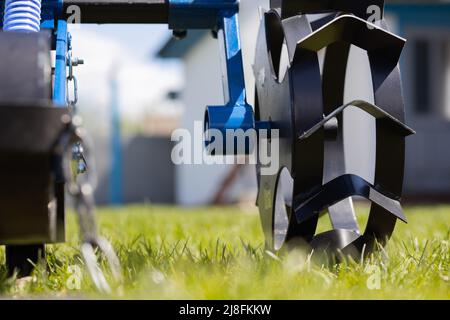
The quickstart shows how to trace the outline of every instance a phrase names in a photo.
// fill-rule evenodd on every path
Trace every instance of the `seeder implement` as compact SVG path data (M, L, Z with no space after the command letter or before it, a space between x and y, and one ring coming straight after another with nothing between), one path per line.
M384 244L392 233L397 220L406 221L400 203L403 181L405 137L414 132L405 124L404 108L398 63L405 40L389 32L383 18L384 0L347 1L303 0L272 0L270 10L263 12L257 44L254 68L256 83L255 107L247 104L238 21L239 2L231 0L5 0L1 5L0 60L0 177L4 186L0 195L0 243L7 245L7 261L10 270L18 269L22 276L32 271L28 259L35 263L44 252L44 244L64 241L64 187L74 197L83 236L83 256L95 283L101 290L108 290L108 284L96 264L95 247L105 252L116 277L120 275L118 261L109 243L97 235L93 213L92 189L94 182L88 177L93 167L82 148L88 146L76 112L76 80L73 69L83 61L72 57L67 23L166 23L177 38L183 38L190 29L210 29L220 42L222 58L225 106L207 106L205 114L205 146L211 154L250 154L253 150L268 149L276 141L279 145L279 166L275 173L264 174L264 163L258 161L257 170L259 192L257 201L268 250L275 252L302 244L332 253L339 251L357 256L374 249L376 243ZM356 175L346 173L346 158L358 156L345 154L344 120L343 113L350 107L358 108L376 118L376 154L375 181L371 183ZM369 58L375 101L344 101L344 88L351 44L365 50ZM259 138L263 130L270 132L264 138L247 141L241 149L234 148L236 141L222 141L219 148L208 133L214 131L222 133L255 130ZM364 197L373 203L365 231L360 232L351 198L355 196ZM318 216L327 211L332 222L333 230L316 235ZM374 5L380 7L381 17L370 23L367 8ZM285 75L281 73L283 45L287 51L288 67ZM318 52L327 49L321 69ZM324 13L322 19L311 21L310 14ZM75 86L74 93L69 94L67 83L73 81ZM51 51L56 52L53 66L50 57Z

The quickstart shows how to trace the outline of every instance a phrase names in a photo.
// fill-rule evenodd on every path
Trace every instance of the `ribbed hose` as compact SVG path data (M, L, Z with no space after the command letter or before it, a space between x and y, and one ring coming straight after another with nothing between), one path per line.
M6 31L33 32L39 32L40 28L41 10L41 0L6 0L4 13L3 30Z

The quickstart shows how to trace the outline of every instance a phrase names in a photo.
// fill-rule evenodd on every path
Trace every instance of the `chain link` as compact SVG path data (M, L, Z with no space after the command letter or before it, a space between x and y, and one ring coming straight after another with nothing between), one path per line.
M99 264L97 256L97 252L104 256L109 266L112 275L116 283L121 283L122 281L120 262L112 246L108 240L98 234L98 229L95 214L95 203L93 194L96 186L95 168L91 150L91 142L84 129L80 127L81 121L80 116L74 116L63 140L64 145L68 146L72 145L72 149L68 148L62 151L64 155L63 167L67 185L68 192L74 200L74 205L78 218L82 243L81 248L81 253L88 272L94 284L98 290L104 293L111 293L111 288ZM77 161L74 161L73 152L74 146L81 146L84 145L87 156L87 161L90 165L88 170L81 174L73 167L78 165Z
M73 115L67 133L63 138L62 142L64 146L71 146L70 150L63 150L64 159L63 164L69 194L73 197L75 209L78 217L82 243L81 248L81 253L88 272L94 284L98 290L104 293L111 293L111 288L99 264L96 252L101 253L105 257L115 281L119 284L122 279L120 262L112 246L109 241L98 234L98 229L95 214L95 209L94 192L97 181L96 181L94 160L92 156L92 144L88 136L85 131L81 126L81 118L76 114L76 105L78 101L78 91L77 80L73 72L73 67L83 64L83 60L72 57L71 35L69 33L68 38L68 52L67 61L68 65L67 92L69 92L68 88L69 82L73 82L73 99L71 99L67 93L67 103ZM84 155L87 154L88 160Z
M73 69L76 66L84 64L84 60L77 58L73 58L72 53L72 37L70 33L68 35L68 50L67 57L68 75L66 84L67 88L67 103L70 108L75 108L76 105L78 101L78 84L77 79L74 74ZM72 100L69 96L69 82L73 82L73 97Z

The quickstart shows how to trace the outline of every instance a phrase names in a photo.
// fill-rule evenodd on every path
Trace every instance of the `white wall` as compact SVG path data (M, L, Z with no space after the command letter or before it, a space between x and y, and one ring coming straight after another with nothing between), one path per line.
M219 105L224 103L223 99L222 86L220 80L220 67L217 41L208 36L203 38L189 53L185 58L186 87L183 93L183 102L186 107L182 118L181 127L187 129L192 133L194 132L194 121L203 121L203 119L206 105ZM208 203L212 198L217 189L221 179L225 176L229 169L227 166L191 165L181 165L176 167L176 186L177 203L184 205L200 205Z

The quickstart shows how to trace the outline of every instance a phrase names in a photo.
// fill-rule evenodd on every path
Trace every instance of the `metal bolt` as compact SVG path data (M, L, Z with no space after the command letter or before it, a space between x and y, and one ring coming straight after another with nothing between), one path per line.
M184 39L187 35L187 30L173 30L173 37L178 40L180 40Z
M72 66L76 66L85 64L84 63L84 60L79 58L73 58L72 61Z

